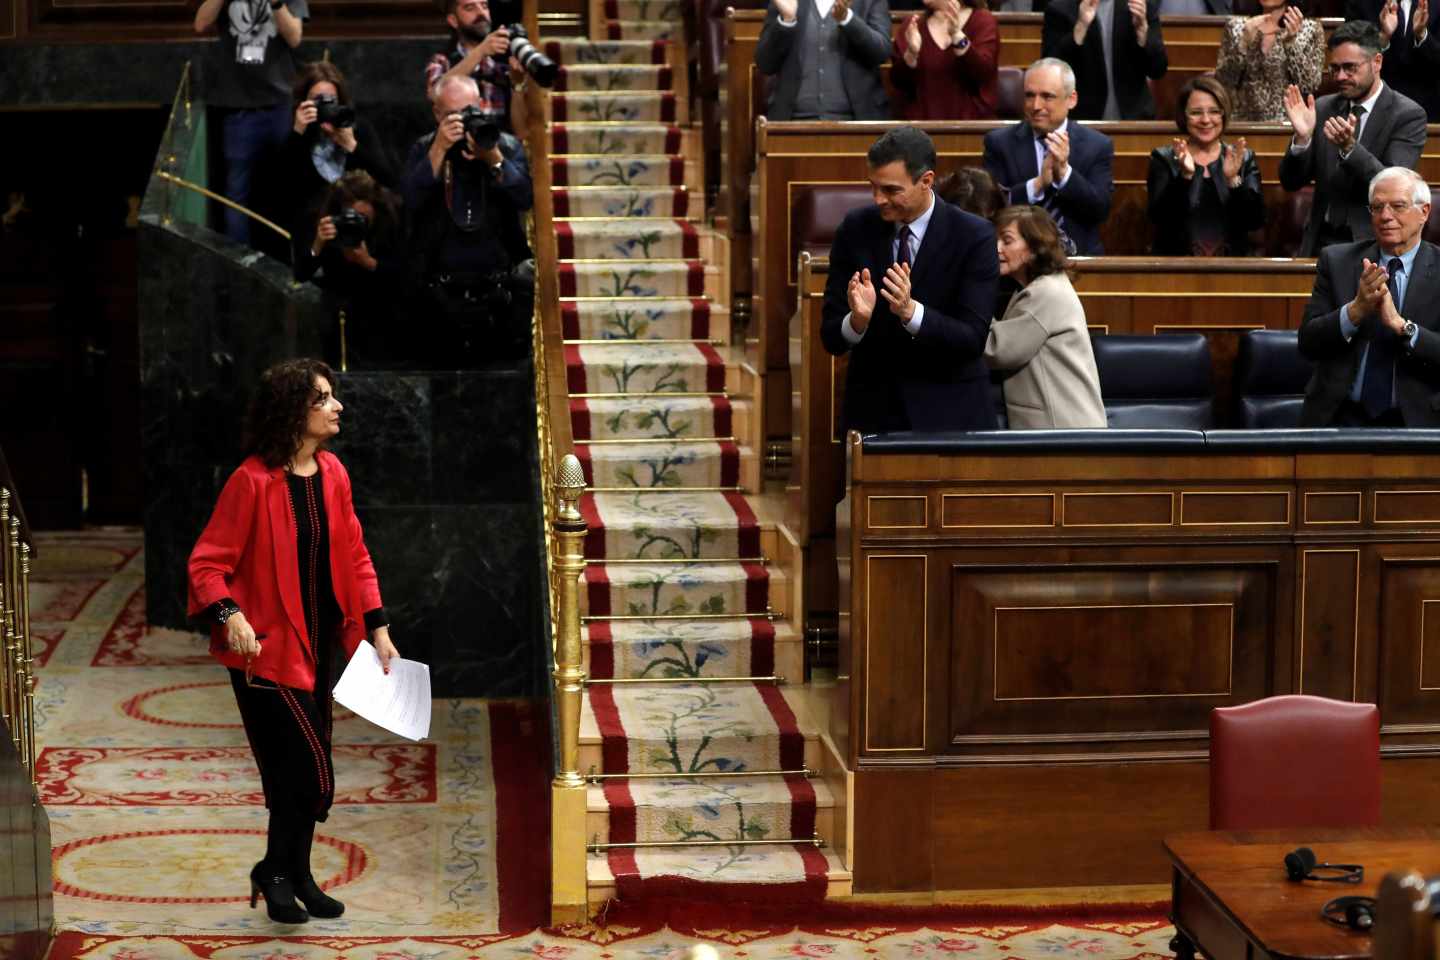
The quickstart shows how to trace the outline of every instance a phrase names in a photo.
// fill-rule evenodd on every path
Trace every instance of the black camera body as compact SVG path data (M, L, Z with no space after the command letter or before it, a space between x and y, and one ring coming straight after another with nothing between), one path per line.
M474 142L475 148L479 151L488 151L498 144L500 136L500 128L494 116L472 104L464 107L460 112L465 131Z
M558 75L559 65L539 50L529 41L527 32L522 24L512 24L505 27L510 37L509 54L515 57L530 76L539 85L546 88L552 87Z
M362 213L350 207L346 207L331 218L336 231L335 243L341 248L355 248L364 243L368 236L370 224L369 219Z
M329 94L318 94L312 98L316 109L316 123L327 123L337 128L349 128L355 125L356 114L353 106L340 104L336 96Z

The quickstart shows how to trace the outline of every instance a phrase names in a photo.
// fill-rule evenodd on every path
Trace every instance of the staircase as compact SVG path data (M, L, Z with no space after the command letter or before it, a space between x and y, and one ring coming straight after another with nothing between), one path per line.
M773 901L849 894L850 877L833 848L814 838L836 839L835 799L816 773L828 762L807 711L795 583L799 552L785 528L767 519L760 499L756 372L731 343L727 241L704 224L700 130L691 124L683 56L682 6L677 0L593 0L589 39L548 39L544 47L563 68L546 104L565 361L572 432L589 490L580 505L589 527L581 607L588 685L580 726L580 771L593 777L587 801L587 900L675 897Z

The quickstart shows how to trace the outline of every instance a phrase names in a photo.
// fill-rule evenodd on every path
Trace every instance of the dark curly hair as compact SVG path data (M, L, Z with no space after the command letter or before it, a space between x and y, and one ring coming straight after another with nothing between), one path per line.
M1014 205L1001 210L994 221L997 234L1006 227L1013 224L1031 251L1032 259L1026 271L1029 280L1055 273L1069 273L1069 266L1064 244L1058 228L1048 212L1041 207L1032 205Z
M300 448L310 410L316 396L315 381L324 377L333 387L336 379L332 370L324 361L301 358L274 364L263 373L248 408L244 432L244 449L246 454L258 456L268 468L273 469L287 465Z

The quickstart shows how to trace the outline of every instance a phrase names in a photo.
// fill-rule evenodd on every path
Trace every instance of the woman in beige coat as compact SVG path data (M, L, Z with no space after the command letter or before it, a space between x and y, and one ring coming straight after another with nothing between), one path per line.
M1022 287L1010 300L1002 318L991 325L984 355L992 370L1004 372L1003 390L1010 429L1102 428L1107 425L1096 366L1082 306L1068 278L1066 255L1060 233L1046 211L1038 206L1012 206L1001 211L995 221L1000 274L1013 277Z

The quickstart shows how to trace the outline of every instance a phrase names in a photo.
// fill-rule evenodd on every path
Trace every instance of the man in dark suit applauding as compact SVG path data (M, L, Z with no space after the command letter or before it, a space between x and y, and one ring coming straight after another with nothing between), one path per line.
M1313 182L1316 188L1299 254L1313 257L1325 245L1373 238L1366 197L1369 183L1385 166L1416 167L1426 138L1426 116L1421 106L1382 83L1381 35L1375 24L1350 20L1337 28L1328 40L1330 67L1340 91L1316 100L1313 95L1303 98L1294 84L1285 91L1284 106L1295 135L1280 165L1280 180L1285 189L1293 192Z
M999 266L993 226L940 200L932 190L936 160L935 146L924 131L902 126L885 133L868 151L869 176L875 203L849 212L838 229L831 250L821 329L822 344L833 355L850 355L842 420L846 428L867 431L994 429L997 423L983 354L995 297Z
M1346 0L1346 19L1371 21L1376 24L1380 32L1384 56L1381 78L1398 92L1416 101L1426 111L1429 122L1440 122L1440 83L1436 83L1436 73L1440 68L1440 13L1440 3L1432 16L1428 0Z
M1080 255L1100 255L1103 251L1098 230L1108 216L1113 188L1113 142L1105 135L1067 121L1077 98L1074 73L1065 61L1047 57L1031 64L1024 76L1024 122L991 131L984 136L984 166L995 180L1006 187L1011 205L1033 204L1046 209Z
M1155 105L1147 80L1161 78L1168 70L1168 59L1161 32L1159 0L1050 0L1044 11L1042 55L1062 59L1072 66L1078 82L1079 100L1074 113L1078 120L1139 120L1155 118Z
M1369 185L1369 210L1376 240L1329 246L1320 253L1314 287L1299 334L1300 351L1317 365L1307 389L1301 420L1303 426L1380 427L1387 426L1440 427L1440 248L1419 239L1430 212L1430 191L1424 180L1411 170L1395 166L1378 172Z

